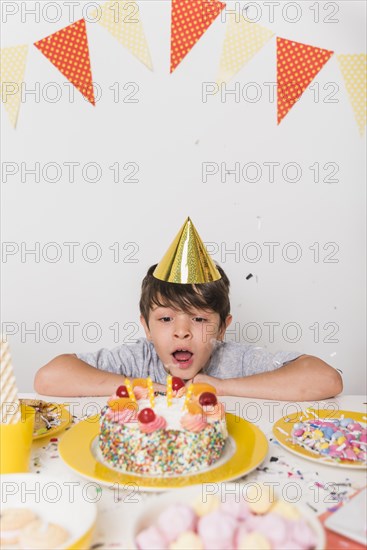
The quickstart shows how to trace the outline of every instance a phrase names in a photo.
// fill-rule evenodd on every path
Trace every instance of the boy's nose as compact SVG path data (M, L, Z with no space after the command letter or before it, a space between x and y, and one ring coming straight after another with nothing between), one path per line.
M182 339L186 339L191 337L191 332L188 323L184 322L179 322L175 324L175 328L174 333L175 337Z

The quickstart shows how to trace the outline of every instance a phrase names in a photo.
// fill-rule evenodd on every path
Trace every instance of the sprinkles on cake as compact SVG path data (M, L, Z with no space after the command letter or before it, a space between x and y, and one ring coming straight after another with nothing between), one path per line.
M109 398L107 406L102 410L99 446L106 464L123 471L142 475L161 476L180 475L196 472L213 464L222 456L227 435L224 406L217 401L215 388L207 384L190 384L187 389L182 379L169 376L167 380L167 394L163 396L154 395L152 379L125 380L125 384L117 388L116 393Z

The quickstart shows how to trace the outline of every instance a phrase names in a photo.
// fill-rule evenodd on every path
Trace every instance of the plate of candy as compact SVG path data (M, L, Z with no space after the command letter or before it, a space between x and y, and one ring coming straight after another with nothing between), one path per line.
M273 433L278 442L289 451L307 459L334 466L347 468L364 469L367 465L366 456L367 440L366 417L365 413L338 410L338 411L307 409L306 410L282 417L273 425Z

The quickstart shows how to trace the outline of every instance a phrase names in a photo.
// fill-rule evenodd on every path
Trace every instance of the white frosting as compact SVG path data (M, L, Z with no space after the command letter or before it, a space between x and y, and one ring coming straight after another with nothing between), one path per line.
M169 408L167 405L167 398L164 396L155 396L155 404L153 408L154 411L157 416L162 416L166 420L167 424L166 429L184 430L181 425L180 420L184 413L183 409L185 401L185 398L172 398L172 404ZM143 399L138 401L139 411L145 408L152 408L148 399ZM133 426L137 427L137 423L126 423L126 426L133 427Z

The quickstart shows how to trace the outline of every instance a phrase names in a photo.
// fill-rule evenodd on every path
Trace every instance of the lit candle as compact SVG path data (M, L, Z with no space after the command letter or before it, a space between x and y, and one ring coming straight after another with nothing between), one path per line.
M151 408L154 408L155 402L153 384L151 378L147 377L148 396Z
M184 406L184 408L187 408L188 403L191 398L191 397L193 390L193 384L190 384L186 392Z
M169 408L172 404L172 376L170 375L168 376L167 377L167 405Z
M125 385L131 401L136 402L136 400L131 383L129 379L127 378L125 378Z

